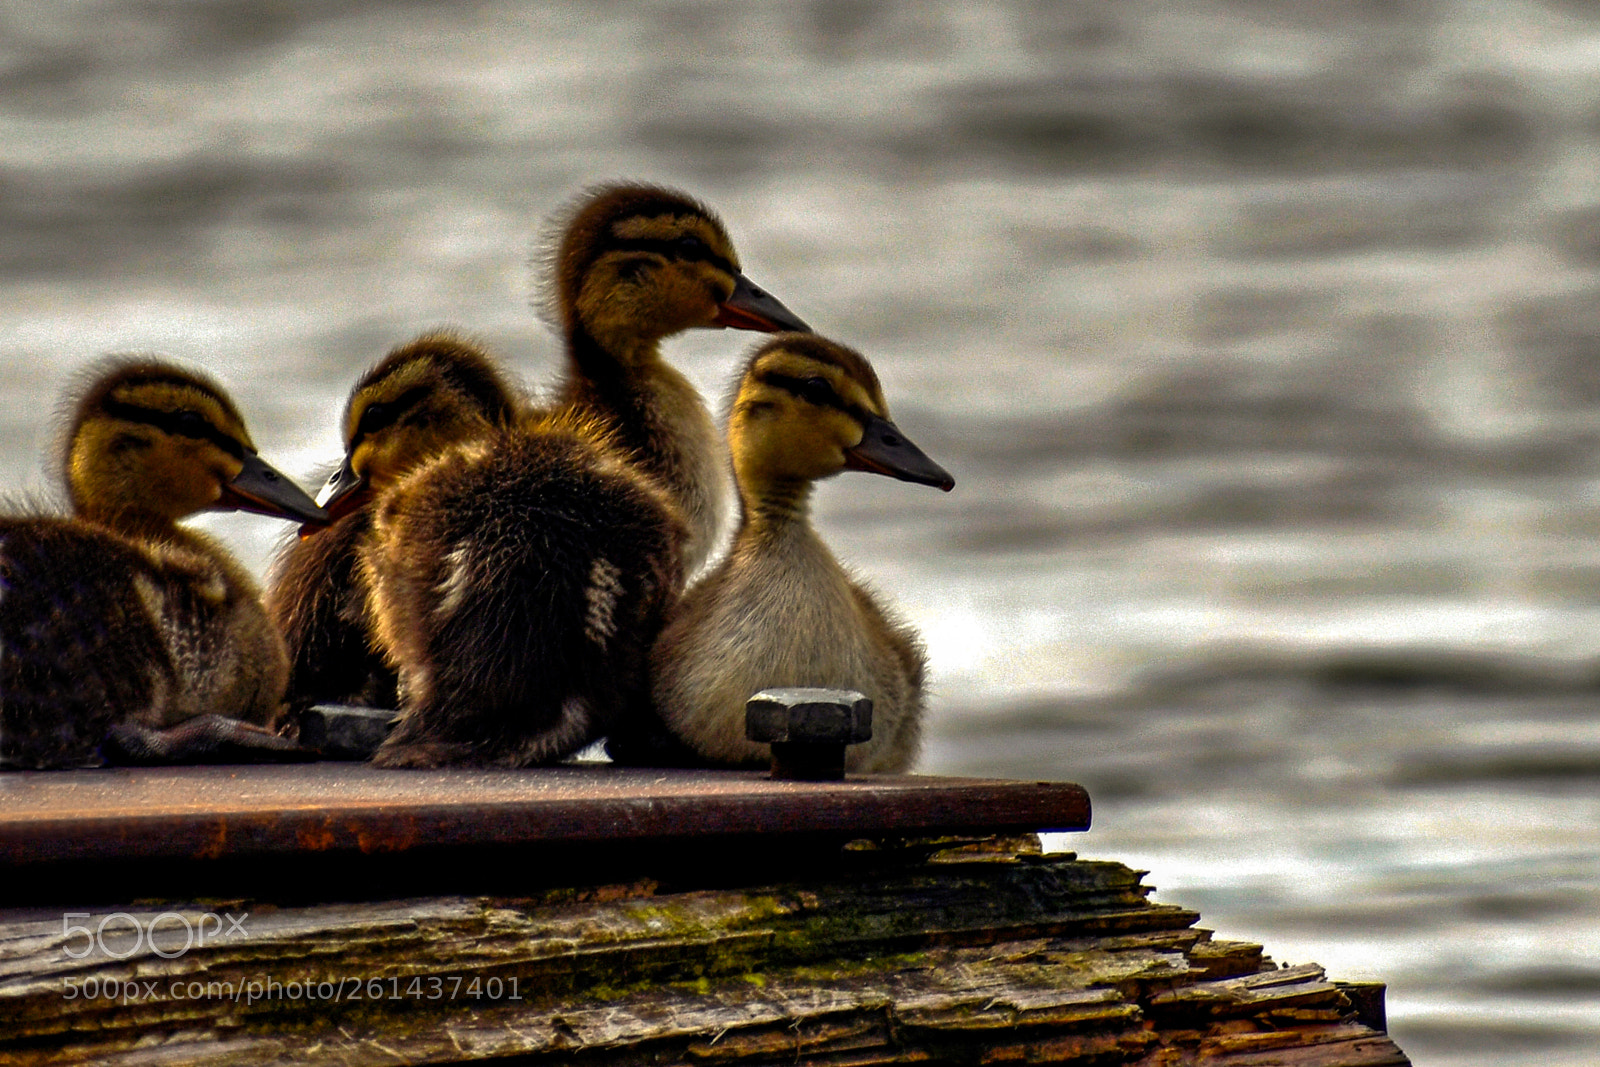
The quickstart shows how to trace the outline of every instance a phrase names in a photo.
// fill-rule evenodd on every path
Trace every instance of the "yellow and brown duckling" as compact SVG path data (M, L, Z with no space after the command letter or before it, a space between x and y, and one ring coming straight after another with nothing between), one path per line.
M291 541L278 556L266 600L267 610L284 635L290 659L289 704L294 707L326 702L397 708L396 676L373 641L368 617L366 584L359 567L359 546L372 527L372 500L411 471L459 444L505 431L525 407L524 399L491 357L469 341L451 332L430 332L392 350L355 383L345 408L342 428L347 454L321 493L334 524Z
M727 327L768 332L810 330L806 324L742 273L737 253L723 223L709 207L684 193L647 184L614 184L593 190L573 207L554 247L551 265L554 311L565 340L566 368L560 399L565 406L605 421L638 466L662 485L688 524L682 563L685 576L692 575L710 557L726 514L729 494L725 445L704 400L687 378L660 356L663 339L696 327Z
M234 403L217 384L196 373L158 359L135 357L104 364L73 403L62 465L75 517L9 516L0 519L0 760L10 767L43 768L95 765L103 743L129 761L176 761L221 756L235 748L293 749L266 730L281 709L288 664L281 638L265 614L255 582L224 548L207 536L178 525L178 520L204 509L242 509L307 522L323 521L322 511L288 479L260 459Z
M754 351L736 388L728 428L742 515L728 556L685 595L651 653L656 707L672 732L705 762L724 765L766 764L770 747L745 738L745 702L762 688L810 686L858 690L874 701L872 739L847 750L846 768L855 772L889 772L909 769L919 750L924 655L918 636L841 567L808 520L813 483L845 470L861 470L950 490L954 479L902 434L890 419L878 378L865 359L847 347L810 335L783 335Z
M647 652L688 571L704 561L715 541L726 492L726 456L704 402L689 381L660 357L662 339L693 327L732 326L773 331L805 325L743 277L725 228L707 208L684 195L651 186L617 185L595 190L573 211L554 252L555 297L566 342L566 375L559 403L502 437L450 450L379 498L365 556L377 633L400 678L402 718L373 761L385 766L435 766L446 763L522 766L559 761L632 719L649 717Z

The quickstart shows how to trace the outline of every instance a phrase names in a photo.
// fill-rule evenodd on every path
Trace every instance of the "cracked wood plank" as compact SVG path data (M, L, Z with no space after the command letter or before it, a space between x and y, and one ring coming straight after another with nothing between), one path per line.
M64 937L59 914L0 908L0 1064L207 1065L447 1063L510 1057L518 1064L567 1063L576 1052L593 1064L891 1064L941 1061L1173 1065L1387 1065L1407 1062L1385 1036L1355 1021L1349 999L1314 966L1278 969L1253 944L1213 940L1190 910L1150 902L1140 873L1118 864L1039 854L1035 838L914 841L887 838L852 843L835 866L760 885L704 887L684 871L609 887L577 885L518 898L454 897L293 906L264 901L160 901L93 909L94 918L119 910L143 926L166 911L194 922L222 908L248 913L245 937L217 937L185 950L179 922L136 945L131 927L80 960L83 936ZM378 997L310 997L307 990L353 978L376 980ZM132 981L139 994L125 1002L64 993ZM430 982L479 983L480 995L426 996ZM261 996L271 982L301 995Z

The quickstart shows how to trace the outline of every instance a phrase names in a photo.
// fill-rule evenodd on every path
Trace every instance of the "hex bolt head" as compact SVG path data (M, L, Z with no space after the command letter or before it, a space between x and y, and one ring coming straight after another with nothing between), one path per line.
M746 705L746 735L749 740L772 745L772 778L794 780L842 780L846 746L871 739L872 700L853 690L797 687L764 689L750 697Z

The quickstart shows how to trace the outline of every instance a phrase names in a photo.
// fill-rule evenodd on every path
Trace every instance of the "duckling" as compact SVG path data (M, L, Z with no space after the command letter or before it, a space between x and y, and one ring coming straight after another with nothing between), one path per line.
M401 719L373 759L380 766L428 767L449 764L528 766L562 759L606 733L620 713L648 702L644 655L682 581L679 561L686 530L670 500L655 483L627 464L603 425L560 409L503 438L452 449L379 498L362 557L376 635L400 673Z
M48 768L96 764L96 750L113 730L127 744L150 742L176 758L231 741L270 750L294 747L260 728L271 725L281 708L288 665L282 640L263 611L257 586L241 565L210 537L177 525L179 519L204 509L241 509L310 522L324 521L321 509L284 476L260 459L235 406L220 386L199 374L158 359L132 356L102 364L72 404L62 462L74 518L21 515L0 518L0 761L11 767ZM193 722L176 748L155 733L177 724Z
M566 368L559 396L563 405L605 421L636 464L664 487L689 525L681 562L684 576L693 575L711 555L724 520L730 491L723 440L701 395L682 373L660 358L663 339L694 327L728 327L767 332L810 330L802 320L745 276L724 224L708 206L684 193L652 185L621 183L594 188L570 209L550 258L552 314L565 339Z
M366 607L366 586L359 567L359 546L372 527L371 500L411 470L458 443L505 430L523 409L525 402L490 356L461 336L436 330L393 349L357 381L347 401L343 421L346 455L341 467L330 477L321 495L334 524L291 540L276 558L266 599L267 611L284 635L291 662L287 701L295 709L323 701L389 708L397 707L396 674L373 643Z
M645 184L598 187L572 209L552 256L556 315L566 339L566 373L555 407L531 415L509 434L451 449L382 496L363 553L376 632L400 676L403 716L373 761L384 766L436 766L447 762L521 766L557 761L610 732L624 720L650 717L646 653L689 571L702 565L715 543L727 492L726 456L703 400L687 378L660 358L661 341L691 327L731 326L756 330L804 329L804 323L742 275L727 230L707 207L682 194Z
M813 483L846 470L868 471L950 491L954 479L903 435L890 419L877 375L863 357L845 346L815 336L781 335L754 350L736 387L727 430L742 511L731 548L720 564L686 594L652 650L653 695L665 724L706 763L738 765L765 764L769 747L745 739L744 706L751 694L769 687L815 686L858 690L874 701L871 741L847 749L846 768L857 773L907 770L918 754L925 656L917 635L840 566L808 520Z

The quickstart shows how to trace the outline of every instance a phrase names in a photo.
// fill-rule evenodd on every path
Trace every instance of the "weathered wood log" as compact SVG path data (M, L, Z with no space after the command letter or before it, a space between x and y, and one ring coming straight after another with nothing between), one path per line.
M1352 1001L1314 965L1277 969L1254 944L1213 940L1190 910L1151 902L1141 873L1115 863L1039 854L1035 837L927 840L880 838L852 842L826 866L796 868L783 880L741 885L735 853L722 870L663 868L655 878L614 885L571 884L518 897L442 897L290 906L245 899L107 905L69 919L37 908L0 910L0 1064L229 1064L455 1062L499 1058L514 1064L884 1064L933 1062L1179 1065L1396 1065L1408 1062L1386 1036L1359 1022Z

